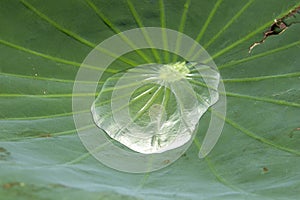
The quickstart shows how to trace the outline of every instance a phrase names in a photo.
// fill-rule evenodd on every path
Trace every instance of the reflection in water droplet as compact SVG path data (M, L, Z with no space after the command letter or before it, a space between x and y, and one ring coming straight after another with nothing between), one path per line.
M218 73L206 65L198 63L184 63L162 64L152 64L142 65L117 74L107 79L91 108L94 120L98 127L102 129L112 138L133 150L144 154L164 152L181 146L188 142L192 137L201 116L207 111L208 107L214 104L218 99L218 86L220 77Z

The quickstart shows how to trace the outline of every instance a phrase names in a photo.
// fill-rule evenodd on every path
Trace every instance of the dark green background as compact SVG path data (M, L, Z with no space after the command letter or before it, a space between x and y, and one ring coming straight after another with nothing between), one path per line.
M71 100L73 81L80 64L94 46L116 33L98 15L92 4L121 32L138 26L126 1L101 1L91 0L92 5L82 0L55 0L51 1L33 0L24 1L8 0L0 0L0 9L0 162L0 199L167 199L238 199L278 199L282 200L298 199L300 192L300 130L300 82L300 43L299 39L300 25L295 24L282 34L268 38L265 43L255 48L252 53L248 55L248 48L252 43L261 39L264 32L275 18L281 17L300 3L296 1L268 0L217 0L192 0L186 11L186 19L182 31L194 39L202 32L199 43L206 48L219 68L226 88L228 100L226 122L222 136L212 152L206 159L199 160L197 156L198 147L194 144L184 156L170 166L159 171L146 174L126 174L106 167L89 155L77 136L72 117ZM161 8L158 0L131 0L144 26L161 27ZM164 0L166 27L178 31L186 1ZM199 129L199 138L206 132ZM137 56L132 56L137 62L141 62ZM218 37L209 45L211 38ZM206 117L202 123L205 128ZM119 65L121 69L127 65Z

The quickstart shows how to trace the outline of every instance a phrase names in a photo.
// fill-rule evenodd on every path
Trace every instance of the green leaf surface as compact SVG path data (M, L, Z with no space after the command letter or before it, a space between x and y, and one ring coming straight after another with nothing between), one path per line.
M247 50L251 44L262 39L264 31L272 25L274 19L282 17L300 4L300 1L263 0L223 0L201 1L141 0L124 1L86 0L55 0L51 1L31 0L0 0L0 164L0 199L128 199L196 199L205 200L276 199L285 200L298 199L300 192L300 53L300 24L293 24L282 34L269 37L264 43L254 48L250 55ZM77 71L87 54L99 43L119 32L139 27L165 27L170 29L179 30L198 41L212 56L221 73L227 93L227 112L224 130L217 144L208 157L200 160L197 155L199 150L196 143L178 160L171 165L158 171L145 174L130 174L116 171L103 165L88 153L77 136L72 115L72 88ZM200 122L200 128L197 138L202 140L209 118L209 112ZM127 55L138 64L143 62L142 56ZM153 51L144 51L145 56L152 55ZM159 52L153 58L161 58Z

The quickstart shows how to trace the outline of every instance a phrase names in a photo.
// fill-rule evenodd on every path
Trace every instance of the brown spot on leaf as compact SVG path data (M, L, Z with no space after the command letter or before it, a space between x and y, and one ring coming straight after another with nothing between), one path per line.
M0 160L6 160L10 154L10 152L8 152L5 148L1 147L0 148Z
M56 188L67 188L67 186L62 184L50 184L51 187Z
M269 172L269 169L267 167L263 167L263 169L262 169L264 173L265 173Z
M289 137L292 138L294 137L294 132L296 131L300 131L300 128L296 128L294 129L289 133Z
M25 184L21 182L9 182L11 183L6 183L2 185L3 189L9 189L16 186L21 186L22 188Z
M44 133L46 134L41 134L40 137L44 138L48 138L52 137L52 135L48 133Z
M166 165L170 163L170 160L166 159L168 160L164 160L163 163L164 164Z

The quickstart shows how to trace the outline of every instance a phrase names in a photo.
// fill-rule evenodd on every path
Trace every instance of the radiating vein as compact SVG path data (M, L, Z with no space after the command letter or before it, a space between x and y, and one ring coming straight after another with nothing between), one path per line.
M151 96L146 102L140 110L133 116L132 120L122 127L120 127L118 132L116 133L115 137L121 133L124 129L126 129L146 112L149 107L151 107L152 103L157 99L159 95L162 91L162 86L159 86L159 87ZM126 107L130 105L135 101L136 101L143 96L141 95L149 94L148 92L146 93L142 93L144 94L140 95L136 98L132 100L128 103L128 105L119 106L117 109L113 110L115 112L113 113L106 114L103 118L104 119L108 117L115 115L113 114L118 114L117 112Z
M110 117L118 112L128 106L128 107L141 98L146 95L148 96L150 91L151 94L152 92L152 91L156 88L152 87L150 88L141 94L132 99L128 104L125 104L120 106L114 110L112 111L114 112L107 113L101 118L105 119L109 117ZM95 104L95 106L99 106L104 105L116 100L117 100L128 97L126 93L125 95L119 96L116 97L105 101L101 101L99 104ZM152 98L152 97L153 96L149 97ZM129 123L128 125L130 125Z
M94 11L107 27L113 31L113 32L117 34L121 32L107 17L103 14L100 10L93 2L89 0L85 0L87 3Z
M284 101L285 100L280 100L269 98L263 97L259 97L247 95L235 93L226 91L225 93L219 92L221 95L225 95L229 97L234 97L246 99L259 101L276 104L279 105L289 106L296 107L300 107L300 105L299 103ZM206 88L215 89L199 81L195 80L188 80L191 82L203 87L208 87Z
M83 160L91 156L93 156L94 153L97 153L103 149L106 145L110 144L110 141L108 141L98 146L91 150L89 150L85 153L78 157L68 162L62 164L65 165L70 165L78 163Z
M76 133L78 129L70 129L72 130L68 130L52 133L42 133L37 135L24 137L20 136L16 137L6 138L0 139L1 142L6 141L17 141L26 139L43 138L59 136L63 135L67 135L71 134Z
M226 92L226 96L231 97L243 98L246 99L260 101L270 103L276 104L280 105L289 106L300 108L300 104L298 103L285 101L283 100L279 100L263 97L259 97L247 95L239 94L236 93Z
M187 15L191 1L192 0L186 0L186 3L184 5L183 13L181 18L179 27L178 32L183 33L187 18ZM182 39L182 35L180 33L177 37L176 41L175 52L174 56L173 57L173 62L176 62L178 57L177 54L178 53L181 46Z
M221 80L225 83L230 83L234 82L238 83L243 82L253 82L265 80L283 78L287 78L300 77L300 72L296 72L292 73L280 74L263 76L253 77L233 78L223 79ZM43 77L39 76L35 76L16 74L6 73L0 72L0 75L11 77L21 78L35 80L42 80L55 82L68 83L72 83L72 85L75 81L75 80L59 79L55 78ZM78 82L82 84L96 84L94 83L102 84L105 82L101 81L97 82L93 81L86 81L76 80L77 83ZM207 78L211 78L213 77L209 77Z
M57 29L61 31L67 35L75 39L81 43L86 45L92 48L95 48L96 46L95 44L85 39L73 32L65 28L51 19L47 16L41 12L32 5L25 0L20 0L23 5L32 11L36 14L41 18L48 22L49 23Z
M219 32L212 37L204 46L204 48L208 48L211 44L223 34L225 30L227 30L245 11L255 0L250 0L238 11L240 12L238 12L230 19L226 25L221 28Z
M42 77L38 75L38 76L31 75L26 75L16 74L6 73L0 72L0 76L1 75L8 77L13 77L26 79L37 80L49 81L53 82L68 83L74 84L75 80L63 79L54 78L46 77ZM76 82L83 84L93 84L98 83L100 84L104 82L86 81L76 80Z
M87 152L76 158L65 163L63 164L66 165L70 165L78 163L83 160L84 160L89 157L93 155L88 151Z
M222 70L222 69L237 65L238 64L246 62L257 59L258 58L266 56L271 55L278 52L300 45L300 41L297 41L290 44L276 48L276 49L269 50L265 52L263 52L259 54L254 55L238 60L229 62L223 65L221 65L217 68L220 70Z
M40 120L56 118L65 117L70 116L76 114L87 113L91 111L89 110L83 110L81 111L73 112L69 112L54 114L50 115L38 116L32 116L18 117L14 117L0 118L0 121L20 121L25 120L23 121L32 120Z
M233 97L242 98L246 99L259 101L281 105L296 107L300 107L300 104L293 102L289 102L281 100L272 99L263 97L258 97L228 92L226 92L226 96ZM45 116L23 117L25 118L20 117L14 118L8 118L0 119L1 120L17 120L42 119L58 117L67 116L77 113L71 112L68 113L63 113ZM9 97L44 97L46 96L50 98L61 97L70 97L73 95L71 94L63 94L43 95L32 95L12 94L0 94L0 96ZM97 94L92 94L85 93L81 94L74 95L76 96L87 96L89 95L94 96ZM84 110L79 112L78 113L90 112L88 111L90 110ZM148 90L146 93L148 94Z
M243 192L245 192L239 188L235 186L231 183L227 181L224 177L219 174L218 173L217 171L208 157L205 157L204 159L206 162L209 168L209 169L214 176L215 176L218 181L219 182L225 186L236 191ZM193 141L196 146L200 152L201 146L199 139L195 137L195 139Z
M300 155L300 152L296 150L282 146L271 141L265 138L258 135L259 134L254 133L251 131L245 128L227 117L226 117L219 113L215 112L216 116L217 116L223 119L228 124L250 137L263 143L271 146L277 149L290 153L297 155Z
M93 96L97 96L97 94L95 93L72 93L68 94L0 94L0 97L7 97L11 98L16 97L21 98L25 97L34 98L54 98L71 97L80 97Z
M95 44L83 38L77 34L65 28L41 12L32 5L25 0L20 0L23 5L32 11L41 18L43 19L58 30L70 37L83 44L89 47L94 48L100 52L101 52L114 58L119 58L120 60L130 65L135 66L138 64L136 62L126 58L122 57L120 57L114 53L107 50L98 46Z
M264 30L273 23L273 20L270 20L261 26L257 28L253 31L240 39L230 45L229 45L225 48L224 48L212 56L213 60L214 59L222 55L233 48L242 43L246 41L258 33L262 32ZM291 10L291 8L281 13L277 18L281 18L279 17L283 16ZM299 6L300 4L296 5Z
M165 11L164 0L159 0L160 15L160 19L162 30L162 34L164 49L169 49L168 46L168 41L166 32L165 27L166 29L166 20ZM164 54L164 60L167 64L168 63L170 58L169 57L169 52L165 51Z
M127 0L127 3L130 10L137 24L140 28L143 28L144 26L139 15L138 14L133 4L132 4L131 0ZM152 47L154 46L146 30L145 29L141 29L142 32L149 46ZM151 50L157 62L160 63L161 61L156 49L152 48L151 49Z
M197 35L196 40L197 42L201 42L199 41L201 40L211 21L216 12L223 0L218 0L215 4L209 15L202 28L198 35Z
M86 1L88 4L95 12L98 16L107 26L107 27L111 29L114 33L119 34L119 37L125 42L134 50L135 50L137 54L141 56L146 62L151 63L152 63L151 59L146 56L148 55L145 54L135 46L133 42L126 37L109 19L100 11L94 3L89 0L86 0Z
M104 71L104 69L103 69L99 67L89 65L82 63L83 64L76 62L72 61L57 57L52 56L47 54L41 53L27 48L14 44L0 39L0 44L2 44L18 50L37 56L50 60L61 63L73 66L86 68L95 70ZM105 71L113 73L119 72L116 70L110 69L106 69Z
M222 176L219 174L213 165L213 164L208 157L205 157L204 159L206 162L209 168L212 173L216 178L219 182L233 190L236 191L245 193L245 191L237 187L228 181Z
M160 86L153 94L140 110L137 112L132 121L134 122L135 121L144 114L147 110L148 109L152 106L153 102L156 102L154 101L158 98L159 94L163 91L163 86Z
M229 83L233 82L237 83L242 82L252 82L264 80L274 79L281 78L285 78L300 77L300 72L297 72L293 73L282 74L274 75L264 76L254 77L238 78L223 79L224 84L225 83Z
M195 40L198 42L200 42L200 40L201 40L211 21L216 12L223 0L218 0L215 4L206 20L200 31ZM191 48L187 54L188 57L191 56L191 55L195 49L196 45L196 42Z

